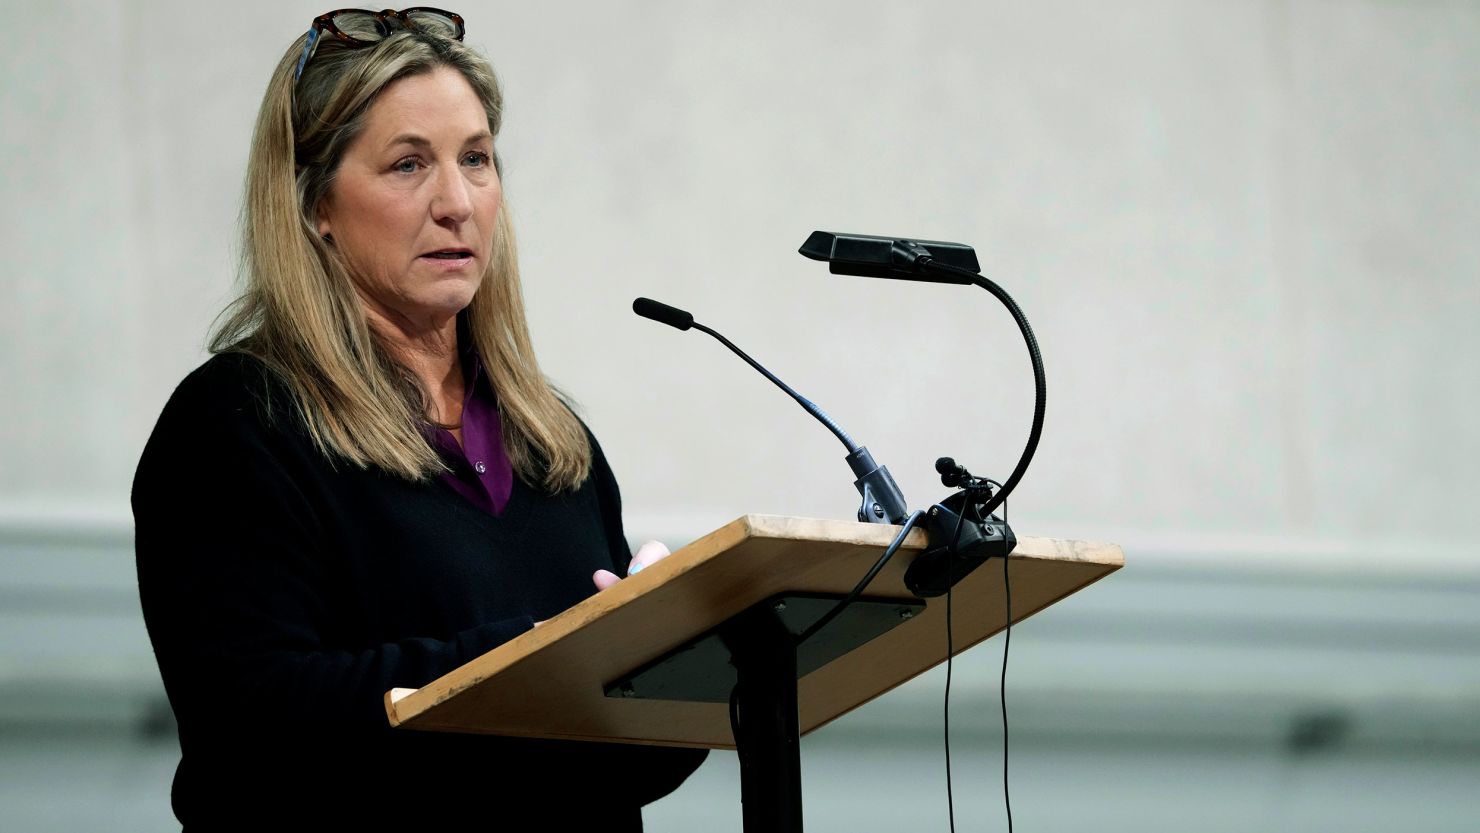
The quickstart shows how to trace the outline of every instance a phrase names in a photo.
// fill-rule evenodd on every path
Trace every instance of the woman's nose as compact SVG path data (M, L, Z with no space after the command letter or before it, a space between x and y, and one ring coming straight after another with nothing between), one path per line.
M430 207L434 221L441 223L460 224L470 218L473 208L473 201L471 192L472 184L467 182L458 166L441 169L438 175Z

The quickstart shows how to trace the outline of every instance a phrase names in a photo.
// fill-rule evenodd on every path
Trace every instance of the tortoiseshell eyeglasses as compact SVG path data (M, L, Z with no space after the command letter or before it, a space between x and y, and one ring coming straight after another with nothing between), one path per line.
M323 33L326 32L352 48L369 47L400 29L417 29L462 42L465 32L464 19L458 14L431 7L414 7L399 11L388 9L378 12L355 8L335 10L316 17L311 24L303 50L294 72L294 84L300 78L305 66L314 53Z

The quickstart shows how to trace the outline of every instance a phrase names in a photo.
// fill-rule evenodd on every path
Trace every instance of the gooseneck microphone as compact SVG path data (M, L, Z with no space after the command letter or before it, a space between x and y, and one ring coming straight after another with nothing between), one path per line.
M640 316L682 330L696 329L713 337L785 392L822 423L844 444L849 453L846 459L856 478L855 485L863 498L858 512L858 521L899 525L910 515L902 493L885 466L877 465L868 450L854 441L842 428L817 405L798 393L720 333L695 321L691 313L648 298L639 297L633 301L633 311Z

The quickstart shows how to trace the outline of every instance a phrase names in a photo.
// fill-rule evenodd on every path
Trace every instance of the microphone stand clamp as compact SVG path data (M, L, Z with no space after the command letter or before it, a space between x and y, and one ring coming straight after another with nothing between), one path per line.
M846 459L856 477L855 484L862 498L857 517L859 522L900 525L909 517L910 512L900 489L886 467L876 464L866 447L859 446Z

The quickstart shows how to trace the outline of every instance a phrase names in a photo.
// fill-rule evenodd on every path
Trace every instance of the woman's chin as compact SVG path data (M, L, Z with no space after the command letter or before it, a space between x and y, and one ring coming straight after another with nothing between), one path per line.
M469 277L460 279L447 278L428 288L419 300L422 307L431 315L443 317L453 317L467 308L471 303L479 285L479 280Z
M471 292L450 297L439 298L433 303L427 304L427 309L432 319L445 321L456 317L470 306L473 296Z

